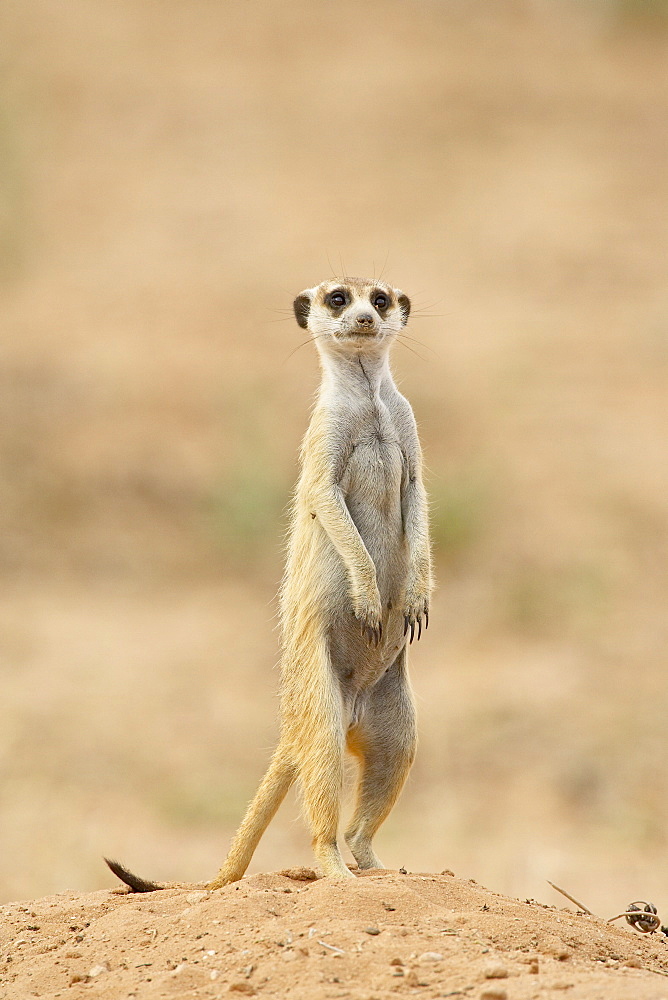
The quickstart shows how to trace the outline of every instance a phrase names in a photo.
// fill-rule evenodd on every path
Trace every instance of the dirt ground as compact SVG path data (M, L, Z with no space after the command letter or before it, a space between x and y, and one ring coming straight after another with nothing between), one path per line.
M85 895L70 893L2 907L3 933L7 938L0 961L0 983L6 1000L21 1000L33 996L48 998L136 997L141 999L238 996L317 998L466 997L484 1000L529 1000L564 996L588 1000L664 1000L668 995L668 942L662 933L642 936L627 926L612 925L598 918L503 896L449 874L370 872L350 883L313 879L313 872L298 869L276 874L257 874L215 892L170 890L154 894L119 896L104 890Z
M357 996L502 988L511 998L546 994L561 984L572 996L668 997L663 977L649 971L666 945L542 906L562 904L545 880L557 882L604 918L638 897L652 900L668 923L668 770L664 767L668 710L668 406L668 17L662 0L488 0L183 1L9 0L0 5L0 882L12 990L91 994L225 992L236 981L258 990ZM429 632L410 652L421 734L418 756L405 792L378 837L378 853L393 870L456 872L458 876L370 876L345 889L260 874L313 862L297 802L290 797L263 839L244 884L192 903L173 893L146 899L110 897L104 854L157 878L200 880L215 872L276 741L277 640L275 618L286 508L317 376L316 357L289 313L293 295L334 271L382 271L414 300L409 336L393 353L396 374L417 415L427 463L438 585ZM509 978L486 985L482 967L498 959ZM483 893L469 878L510 896L537 899L530 905Z

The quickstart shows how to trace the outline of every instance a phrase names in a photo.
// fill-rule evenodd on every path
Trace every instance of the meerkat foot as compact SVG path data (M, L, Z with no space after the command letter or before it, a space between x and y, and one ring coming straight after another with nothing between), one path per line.
M382 638L382 623L380 622L376 625L368 625L362 624L360 630L362 635L370 646L378 647Z
M357 863L360 870L375 869L382 869L385 867L373 850L371 838L360 835L353 832L347 832L345 835L346 842Z
M330 842L325 843L316 841L313 846L314 853L324 876L339 879L346 879L355 878L354 873L345 865L337 844Z
M380 644L383 632L382 619L383 612L379 594L376 587L375 592L363 596L359 595L353 600L353 611L359 623L361 634L367 641L369 645L376 647Z
M370 646L378 647L382 639L383 629L380 611L367 608L357 608L354 612L360 626L360 633L366 640Z
M416 604L412 604L407 607L404 613L404 636L406 636L410 628L410 637L409 644L412 644L415 637L415 633L417 628L417 640L421 639L422 628L424 619L424 624L425 632L428 627L429 621L429 607L426 599L421 599Z
M245 869L240 872L236 870L227 870L224 866L216 876L216 877L207 884L207 889L212 890L216 890L240 880L243 876Z

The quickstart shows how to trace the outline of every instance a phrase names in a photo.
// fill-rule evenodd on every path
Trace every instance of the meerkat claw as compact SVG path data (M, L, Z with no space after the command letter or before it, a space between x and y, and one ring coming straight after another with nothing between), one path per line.
M361 630L361 635L367 642L371 646L377 647L379 645L381 632L381 626L362 625Z

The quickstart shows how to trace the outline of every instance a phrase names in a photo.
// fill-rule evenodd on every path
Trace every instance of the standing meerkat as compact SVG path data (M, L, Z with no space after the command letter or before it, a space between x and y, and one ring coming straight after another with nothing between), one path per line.
M412 764L416 745L415 713L407 669L407 645L428 626L432 581L427 502L423 481L421 451L412 409L395 385L389 365L390 347L408 320L411 302L401 291L379 281L347 278L324 282L299 294L293 303L297 323L311 333L321 359L322 379L312 418L301 448L301 471L293 503L286 569L280 597L282 640L281 737L270 764L217 876L206 887L213 890L243 877L261 837L293 782L299 778L316 860L324 876L353 878L342 857L337 841L346 749L358 759L359 771L356 806L344 837L360 869L382 868L371 841L394 805ZM171 887L175 884L147 882L113 861L107 864L135 892Z

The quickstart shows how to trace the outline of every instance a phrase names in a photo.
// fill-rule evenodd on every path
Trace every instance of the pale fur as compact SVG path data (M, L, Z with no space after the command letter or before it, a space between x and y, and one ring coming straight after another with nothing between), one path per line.
M383 866L373 851L372 838L397 799L414 758L416 737L414 709L406 667L406 642L428 625L428 603L432 583L426 494L423 486L421 453L412 410L395 386L389 366L389 348L405 324L411 305L401 292L377 281L346 278L311 287L294 301L298 322L312 333L321 360L322 382L301 452L301 472L293 502L286 569L280 599L282 646L281 737L267 772L232 843L226 861L207 888L216 889L243 876L259 840L293 781L299 777L315 855L324 876L351 878L336 842L346 749L359 760L356 809L344 836L360 869ZM113 862L113 870L137 892L171 884L145 882ZM344 309L332 310L327 297L337 290L347 300ZM373 308L385 296L388 308Z

